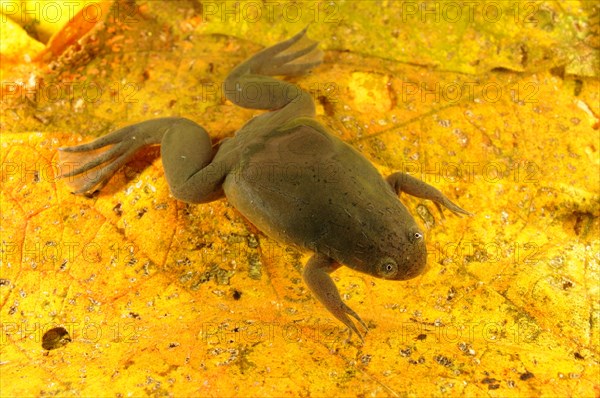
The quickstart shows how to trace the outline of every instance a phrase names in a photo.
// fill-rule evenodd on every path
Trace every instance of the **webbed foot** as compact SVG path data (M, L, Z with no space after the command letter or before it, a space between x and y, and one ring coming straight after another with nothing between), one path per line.
M135 124L121 129L88 143L76 146L59 148L59 162L63 170L66 166L69 171L61 174L60 178L65 179L75 194L88 193L103 187L110 179L129 159L139 147L132 145L127 137L134 130Z
M294 76L304 74L309 70L321 64L323 57L323 52L318 47L318 42L309 39L306 35L307 27L291 38L268 48L257 54L252 58L251 73L266 75L277 75Z

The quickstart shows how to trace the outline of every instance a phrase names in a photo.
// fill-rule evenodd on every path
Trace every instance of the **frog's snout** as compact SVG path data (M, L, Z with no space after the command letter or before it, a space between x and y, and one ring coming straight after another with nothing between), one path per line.
M427 253L426 249L424 245L419 245L413 252L407 255L404 262L403 267L404 273L397 279L404 280L411 279L426 272L427 266Z
M408 260L407 265L406 272L403 279L411 279L426 272L427 266L426 255L426 251L422 254L420 253L415 256L415 258Z
M425 272L427 264L427 251L423 233L416 225L408 228L407 239L404 244L403 253L405 260L403 264L404 276L400 279L411 279Z

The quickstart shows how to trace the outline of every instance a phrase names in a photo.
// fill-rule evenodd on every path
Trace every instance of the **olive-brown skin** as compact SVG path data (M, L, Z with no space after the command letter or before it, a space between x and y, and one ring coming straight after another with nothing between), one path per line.
M293 128L270 131L263 145L257 146L250 139L246 146L242 139L242 151L238 168L228 175L223 185L227 199L257 227L275 239L323 254L355 270L386 279L408 279L420 274L426 264L426 250L422 233L412 217L390 186L369 161L352 147L328 133L321 126L304 124ZM385 276L380 267L391 261L398 265L398 272Z

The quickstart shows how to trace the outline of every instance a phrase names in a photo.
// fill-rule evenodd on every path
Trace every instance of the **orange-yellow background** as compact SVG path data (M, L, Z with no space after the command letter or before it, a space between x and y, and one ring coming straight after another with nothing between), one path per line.
M598 60L600 20L595 2L479 2L457 9L456 2L353 1L274 3L268 6L261 2L138 1L133 14L127 4L100 3L101 23L89 24L91 18L48 23L48 2L38 2L41 20L2 19L1 223L0 296L2 331L0 345L0 395L5 396L70 395L85 396L169 395L184 396L453 396L462 394L500 396L599 396L599 103ZM427 232L429 271L408 282L382 281L341 268L334 275L342 296L370 326L364 345L348 335L309 293L301 280L301 269L309 255L276 243L252 227L225 200L193 207L170 197L157 149L145 150L93 197L73 196L57 177L57 148L86 141L129 123L170 115L186 116L207 127L215 141L230 135L256 112L237 108L221 96L219 85L232 67L262 48L289 37L310 22L309 36L320 41L326 56L322 66L294 81L315 95L320 121L370 159L384 173L405 169L435 185L476 216L462 219L447 213L444 221L431 202L405 197L401 198ZM56 325L67 329L72 341L52 351L42 349L42 335Z

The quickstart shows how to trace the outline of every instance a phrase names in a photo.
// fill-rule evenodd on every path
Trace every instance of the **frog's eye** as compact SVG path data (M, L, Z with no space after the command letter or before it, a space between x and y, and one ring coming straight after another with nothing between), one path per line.
M423 240L424 236L422 232L419 230L415 228L408 232L408 238L411 243L415 243L420 241Z
M391 260L387 260L382 263L379 267L379 275L384 278L388 278L392 277L396 275L398 271L398 267L396 263L395 262Z

